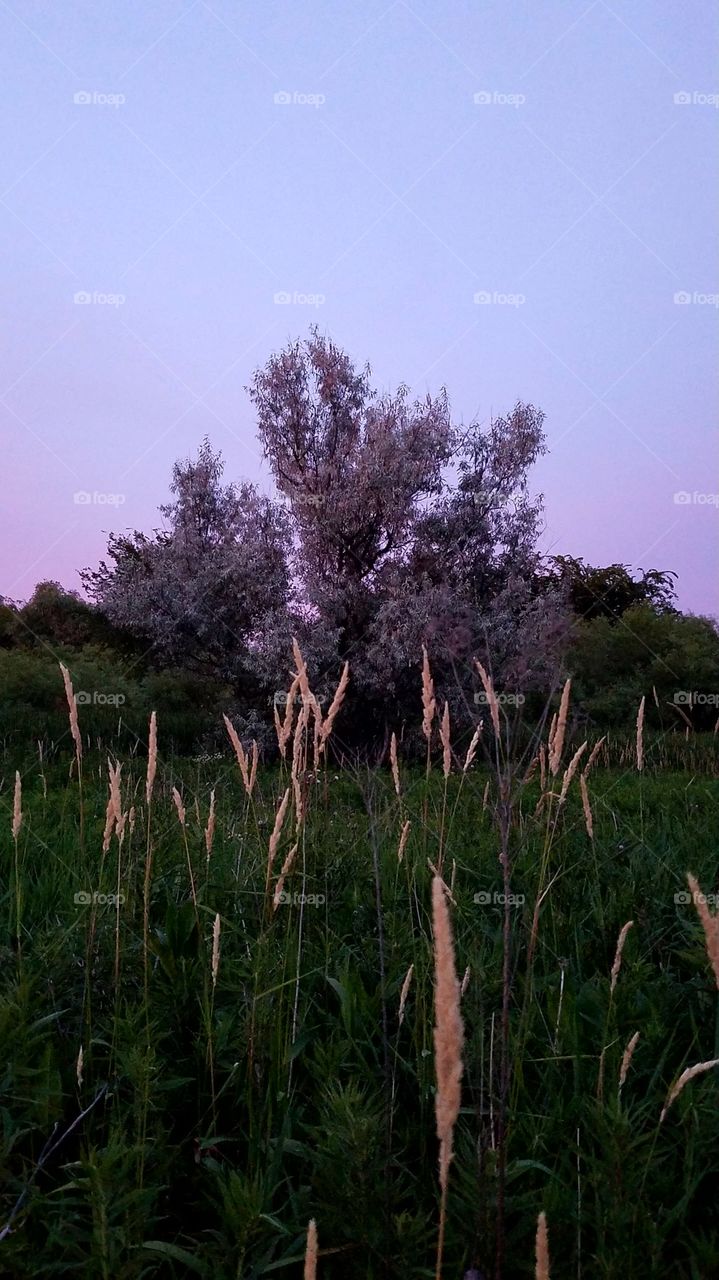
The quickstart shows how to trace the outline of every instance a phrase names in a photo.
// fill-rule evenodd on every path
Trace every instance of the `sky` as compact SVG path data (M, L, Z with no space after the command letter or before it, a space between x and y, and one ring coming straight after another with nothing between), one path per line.
M316 324L371 371L379 391L404 381L418 397L447 386L455 421L488 421L524 399L545 411L548 452L532 473L532 489L545 493L544 549L602 564L675 570L682 609L717 614L717 302L716 196L719 83L716 76L718 9L706 0L595 0L382 0L122 1L0 0L0 97L5 125L0 164L0 238L6 323L0 370L3 477L0 510L0 596L25 600L40 579L80 589L78 570L101 559L110 530L157 527L174 460L194 453L205 434L225 456L227 480L247 478L272 493L270 473L259 452L246 385L269 355Z

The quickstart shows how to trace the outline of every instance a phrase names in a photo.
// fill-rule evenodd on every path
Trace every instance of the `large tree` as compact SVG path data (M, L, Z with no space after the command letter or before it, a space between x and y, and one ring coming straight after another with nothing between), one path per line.
M180 665L240 685L272 682L272 673L263 669L263 640L280 624L285 633L289 582L288 564L289 530L286 513L276 504L261 496L251 484L222 484L223 461L205 439L196 458L175 463L171 485L172 500L160 508L166 525L149 536L137 531L109 536L108 557L96 571L86 570L82 576L87 591L113 623L143 637L160 663Z
M416 691L416 669L422 641L428 641L450 692L450 682L460 703L466 700L473 655L482 652L502 677L531 681L560 661L560 591L545 590L540 599L536 584L541 502L528 494L527 473L544 448L543 415L531 405L520 405L482 430L476 423L460 430L451 425L447 393L411 403L406 386L380 396L371 389L369 368L358 370L344 351L313 329L309 339L292 343L256 372L249 391L257 412L260 437L279 489L288 502L296 535L295 568L300 596L308 607L308 638L319 664L349 658L367 716L373 702L380 716L396 716Z

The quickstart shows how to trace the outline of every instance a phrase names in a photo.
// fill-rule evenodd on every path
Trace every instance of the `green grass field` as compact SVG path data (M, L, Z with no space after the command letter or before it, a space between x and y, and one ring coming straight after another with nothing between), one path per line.
M439 1201L434 1103L431 860L449 884L458 974L470 970L461 1004L465 1033L462 1103L450 1175L443 1276L494 1275L497 1210L503 920L497 783L481 763L465 777L402 767L402 797L396 796L389 770L335 772L331 763L306 781L307 815L280 905L271 905L281 864L295 840L294 813L289 811L268 885L268 841L288 776L261 764L252 798L246 796L232 753L201 762L164 760L160 757L150 812L145 801L145 758L123 760L122 799L135 821L101 853L108 789L105 750L85 750L81 789L66 741L45 761L4 759L0 802L3 927L0 1008L2 1032L2 1188L0 1274L15 1277L299 1277L309 1218L318 1222L320 1278L434 1276ZM660 1125L668 1089L686 1067L719 1056L718 994L685 873L692 871L707 894L716 890L718 786L707 746L703 772L690 772L649 749L643 774L632 763L594 768L588 776L595 839L588 838L576 777L561 811L551 798L536 812L540 779L514 786L509 827L511 962L504 1247L505 1276L534 1275L534 1237L539 1210L547 1211L553 1277L657 1277L698 1280L719 1275L719 1071L710 1070L688 1083ZM11 834L14 768L22 769L22 821L16 842ZM619 930L632 919L614 992L609 983ZM623 1052L636 1031L639 1038L621 1093L617 1085ZM204 837L212 788L216 798L216 826L209 858ZM213 923L220 914L219 963L212 975ZM170 793L176 785L187 809L184 832ZM400 992L411 964L414 969L400 1025ZM396 853L405 821L412 823L402 863Z

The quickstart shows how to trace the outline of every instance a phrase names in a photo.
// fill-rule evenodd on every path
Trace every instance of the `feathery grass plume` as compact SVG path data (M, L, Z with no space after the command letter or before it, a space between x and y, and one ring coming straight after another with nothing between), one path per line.
M22 786L20 773L16 770L15 777L12 826L12 835L14 840L17 840L22 824Z
M293 635L292 640L293 655L295 660L297 676L302 697L303 703L309 703L311 699L311 693L305 661L302 655L297 639Z
M81 1044L76 1061L76 1077L78 1088L82 1087L83 1077L84 1054L83 1047Z
M475 659L475 664L479 672L484 691L489 705L492 722L496 739L500 738L500 731L499 704L494 689L492 680L479 660Z
M559 807L563 804L566 798L570 784L578 766L580 759L587 747L587 742L585 741L574 754L565 772L559 799Z
M282 722L279 715L276 702L273 702L273 716L275 729L279 748L282 754L284 755L282 737Z
M586 764L583 770L583 774L586 779L598 756L601 749L606 740L606 735L603 735L595 744L589 756Z
M544 744L541 744L539 748L540 780L540 789L543 794L546 789L547 763L547 753Z
M711 1069L719 1064L719 1059L715 1059L696 1064L692 1067L686 1069L671 1088L668 1094L666 1102L660 1116L660 1124L662 1123L668 1111L687 1083L697 1076Z
M212 851L215 827L215 790L212 789L210 795L210 804L207 825L204 832L206 849L207 861L209 861Z
M411 826L411 822L408 820L404 822L401 832L397 855L398 863L402 863L406 847Z
M285 880L291 869L298 849L297 842L290 850L287 855L282 866L275 889L273 897L273 912L279 906L284 888Z
M422 698L423 714L422 731L429 745L431 737L432 726L436 710L436 704L434 686L426 646L422 644Z
M118 761L114 767L108 758L109 787L110 789L110 799L115 819L116 825L120 823L122 818L121 789L121 776L122 764Z
M148 758L146 780L146 799L148 807L151 801L156 773L157 761L157 721L156 712L153 710L151 714L149 727L148 750Z
M173 787L172 796L175 806L180 824L184 829L186 818L186 811L179 792L176 787Z
M392 732L390 743L390 762L395 791L399 798L401 794L400 779L398 766L397 745L396 733Z
M344 701L349 681L349 664L345 662L338 685L324 721L320 728L320 743L319 750L321 754L332 731L334 723Z
M590 802L585 773L581 773L579 778L580 790L587 834L593 840L593 817Z
M472 764L475 758L482 731L482 722L480 721L475 730L468 748L465 759L462 772L466 773Z
M546 1215L543 1210L538 1216L535 1244L535 1280L550 1280L548 1237Z
M79 726L77 706L70 674L68 668L60 661L60 667L63 679L69 715L70 730L75 746L78 764L82 757L82 741Z
M434 1043L437 1086L435 1101L437 1135L439 1142L439 1179L441 1191L440 1216L435 1277L441 1277L449 1167L453 1154L453 1134L461 1103L462 1053L464 1035L460 1007L460 989L456 973L452 930L443 881L435 874L432 883L432 902L435 979L434 999L435 1011Z
M211 974L213 989L216 985L219 970L220 950L220 937L221 923L220 914L217 913L214 920L213 929L213 938L211 964Z
M653 684L652 690L654 701L658 710L660 707L660 705L656 689L656 688Z
M317 698L313 692L311 692L309 705L312 712L314 725L313 738L313 769L317 771L319 764L322 748L322 733L323 721L321 708Z
M404 980L400 995L398 1022L400 1027L403 1021L405 1008L414 970L414 964L411 964L408 970Z
M301 780L301 774L303 766L303 739L309 716L309 703L303 702L294 732L291 776L294 792L296 816L296 830L298 830L304 818L304 803Z
M637 769L640 773L643 769L644 758L643 747L643 735L645 704L645 696L642 696L638 712L636 726L636 757Z
M248 790L248 795L251 796L256 781L258 762L258 746L256 740L253 740L252 745L251 759L249 775Z
M711 913L697 880L691 873L687 873L687 879L692 896L703 930L705 938L706 951L713 971L717 988L719 991L719 915Z
M440 726L440 738L443 749L443 774L446 779L451 771L451 749L450 726L450 716L448 702L445 701L442 719Z
M531 782L536 772L539 761L539 756L537 755L531 760L522 782L522 785L526 785Z
M441 1189L446 1189L450 1162L453 1154L453 1134L460 1107L463 1068L462 1055L464 1035L460 1007L460 989L456 972L453 939L445 886L440 876L435 874L432 883L432 905L435 971L435 1026L434 1030L435 1068L437 1081L436 1106L437 1136L440 1142L439 1173Z
M131 836L134 832L135 823L136 819L136 813L134 805L130 807L128 816L129 826Z
M295 676L291 684L290 689L286 697L285 714L278 740L280 751L283 759L286 759L287 745L292 733L295 700L299 686L299 676Z
M628 1043L623 1055L620 1069L618 1085L618 1092L621 1093L621 1090L626 1080L636 1046L640 1037L640 1032L636 1031Z
M463 998L468 988L471 975L471 968L467 965L462 981L460 989L460 997Z
M116 821L112 798L113 797L109 797L107 802L102 843L102 851L104 855L109 851L112 835Z
M548 736L547 747L549 758L551 759L555 734L556 734L557 720L557 715L554 713L551 720Z
M628 933L634 922L633 920L629 920L623 926L619 934L617 944L616 951L611 973L610 993L614 992L621 967L623 950Z
M552 740L550 750L550 771L553 777L558 773L561 762L567 723L571 685L571 677L566 680L561 697L559 709L557 714L556 727Z
M246 792L250 795L250 782L247 757L239 737L231 721L227 715L223 714L223 720L229 737L234 750Z
M119 845L122 845L124 838L125 828L128 816L128 813L122 813L116 821L116 825L115 832Z
M483 801L482 806L484 812L487 809L488 805L489 792L490 788L490 781L488 780L485 785L483 796Z
M427 861L433 876L439 879L447 897L455 908L457 905L451 886L443 879L434 863L428 858Z
M316 1280L318 1249L318 1240L316 1223L314 1219L311 1219L308 1225L305 1257L304 1264L304 1280Z
M283 825L290 797L290 788L287 788L278 807L275 818L274 824L269 843L267 876L269 880L280 839Z

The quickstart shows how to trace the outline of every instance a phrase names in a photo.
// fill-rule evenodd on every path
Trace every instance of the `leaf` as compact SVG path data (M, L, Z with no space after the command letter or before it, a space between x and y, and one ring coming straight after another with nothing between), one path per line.
M203 1277L207 1277L206 1266L187 1251L176 1245L167 1242L151 1240L143 1242L143 1247L148 1250L175 1260L182 1263L194 1273Z

